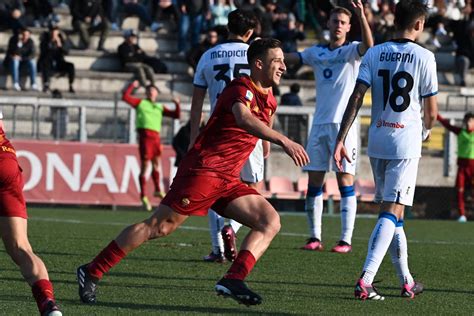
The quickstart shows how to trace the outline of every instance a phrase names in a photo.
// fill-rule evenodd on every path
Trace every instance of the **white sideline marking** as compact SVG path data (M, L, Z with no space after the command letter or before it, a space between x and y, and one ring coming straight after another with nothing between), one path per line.
M83 224L100 225L123 226L128 225L133 223L115 222L100 222L88 221L72 219L67 219L44 217L31 217L27 220L31 221L54 222L60 223ZM474 246L474 242L454 242L450 241L430 240L409 240L408 243L423 244L448 245L457 245ZM196 231L209 231L208 228L192 226L180 225L180 229ZM306 238L307 234L299 233L281 232L277 235L283 236L296 237L302 237ZM299 213L289 213L281 212L280 215L283 216L300 216ZM377 218L377 216L373 215L357 215L358 218ZM354 240L368 241L368 238L357 237L353 237ZM328 238L337 238L340 236L331 236ZM186 244L177 244L183 246L189 246ZM329 217L334 217L329 215L325 215Z

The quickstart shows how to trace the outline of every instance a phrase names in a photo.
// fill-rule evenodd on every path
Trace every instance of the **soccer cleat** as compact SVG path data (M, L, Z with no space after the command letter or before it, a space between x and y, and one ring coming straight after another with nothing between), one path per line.
M352 246L346 242L345 242L341 240L331 249L331 252L340 253L348 253L352 251Z
M300 248L304 250L317 251L323 251L323 244L319 239L315 238L309 238L307 241L305 246L304 246Z
M221 253L217 254L211 251L212 252L208 255L203 257L203 259L205 262L209 262L224 263L226 262L226 258Z
M88 304L96 304L96 296L97 284L98 280L94 280L94 279L89 273L87 269L87 264L80 266L77 270L77 279L79 287L79 295L82 302Z
M43 316L62 316L62 312L60 310L58 306L53 300L49 300L46 304L46 306L44 310L41 314Z
M165 197L166 193L162 191L155 191L154 194L154 196L162 199Z
M143 208L147 211L150 212L152 210L152 206L147 196L143 196L141 199Z
M384 297L379 294L376 288L372 285L366 285L363 281L362 279L359 279L355 287L354 294L357 299L364 300L384 300Z
M401 295L402 297L413 298L417 295L423 292L424 288L423 284L415 281L412 285L404 284L402 288Z
M247 306L254 305L258 305L262 303L262 297L256 293L250 290L242 280L222 278L216 285L215 289L218 295L221 295L225 297L231 297L239 303Z
M458 219L457 221L461 223L463 223L467 222L467 219L465 215L461 215Z
M225 225L221 231L222 236L224 245L224 255L227 260L231 262L235 260L237 256L237 252L236 239L235 233L231 225Z

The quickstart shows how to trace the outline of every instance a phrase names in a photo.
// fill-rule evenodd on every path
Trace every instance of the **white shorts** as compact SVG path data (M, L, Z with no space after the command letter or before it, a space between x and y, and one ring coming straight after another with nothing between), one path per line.
M387 159L370 158L370 161L373 172L376 189L374 201L377 202L393 202L409 206L413 205L414 194L415 190L419 158L405 159L395 159L391 160Z
M341 123L328 123L328 124L314 125L311 130L306 149L310 159L310 163L303 168L304 171L323 171L327 172L333 170L338 171L333 158L334 148ZM345 142L346 149L351 159L351 163L350 163L343 159L343 172L355 175L356 164L358 156L358 146L357 121L355 121L348 133Z
M264 177L264 164L263 149L262 140L259 140L256 145L242 169L240 175L242 181L249 183L256 183L262 181Z

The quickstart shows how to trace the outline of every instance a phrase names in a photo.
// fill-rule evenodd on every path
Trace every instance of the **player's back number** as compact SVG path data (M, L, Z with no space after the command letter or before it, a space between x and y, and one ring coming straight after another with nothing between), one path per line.
M385 110L388 103L394 112L402 112L406 110L409 106L411 101L409 93L412 89L414 85L414 78L407 72L403 71L395 72L392 77L390 74L390 70L386 69L379 69L378 74L379 77L382 77L383 91L383 110Z

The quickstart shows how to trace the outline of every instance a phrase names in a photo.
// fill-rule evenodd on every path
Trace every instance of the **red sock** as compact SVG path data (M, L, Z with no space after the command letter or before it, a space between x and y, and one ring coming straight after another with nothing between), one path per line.
M48 280L46 279L42 279L35 282L32 287L32 292L37 304L40 313L43 313L46 306L46 303L51 300L55 302L55 300L52 283Z
M250 251L246 250L242 250L238 253L237 257L234 261L224 277L224 278L231 279L244 280L249 273L250 273L254 266L256 262L255 258Z
M155 191L158 192L160 192L160 175L158 170L153 170L152 173L152 179L155 187Z
M88 266L88 272L94 277L101 279L104 273L106 273L114 266L120 262L120 260L126 256L126 254L117 244L114 240L96 256L92 262Z
M140 196L142 199L145 195L146 197L146 177L145 175L141 176L140 174L139 178L140 192Z
M462 191L458 190L457 193L457 199L459 211L459 215L461 216L465 215L465 209L464 194L464 190Z

